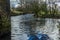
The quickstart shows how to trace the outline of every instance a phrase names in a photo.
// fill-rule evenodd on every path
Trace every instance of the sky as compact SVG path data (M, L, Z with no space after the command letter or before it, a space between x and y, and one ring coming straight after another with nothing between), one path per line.
M15 0L9 0L12 1L17 1Z
M19 1L17 0L18 1L14 0L10 0L10 7L17 7L19 4L18 5Z
M11 0L9 1L13 1L17 2L17 3L10 2L10 3L14 3L12 4L16 5L14 4L19 5L17 4L18 2L19 0L15 1L17 0ZM57 6L60 6L60 2L55 3L59 5Z

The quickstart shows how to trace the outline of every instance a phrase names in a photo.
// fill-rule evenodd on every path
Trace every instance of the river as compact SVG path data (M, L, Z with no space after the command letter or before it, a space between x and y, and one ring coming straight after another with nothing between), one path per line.
M31 34L33 32L38 33L36 34L40 33L47 34L51 39L52 40L60 40L59 37L59 30L58 26L60 25L60 19L56 19L48 18L35 18L33 15L35 14L25 14L25 15L11 16L11 40L28 40L30 38L28 37L30 33Z

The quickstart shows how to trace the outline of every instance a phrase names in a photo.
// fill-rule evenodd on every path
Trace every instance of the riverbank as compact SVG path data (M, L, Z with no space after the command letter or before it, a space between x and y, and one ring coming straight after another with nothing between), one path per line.
M11 10L11 14L10 12L11 16L15 16L28 14L34 14L34 18L35 17L39 18L37 17L44 18L51 18L56 19L60 19L60 13L58 14L51 13L53 14L46 13L46 14L43 12L39 13L35 13L30 11L28 12L24 12L15 10Z
M47 15L41 15L43 16L37 15L39 16L34 15L34 17L46 18L51 18L56 19L60 19L60 14L52 15L54 14L47 14L49 15L45 14ZM16 16L28 14L35 14L31 12L31 13L26 12L26 13L21 12L23 13L15 13L11 12L11 16Z
M10 12L11 16L16 16L20 15L31 14L35 14L31 12L29 13L30 12L26 12L24 13L25 12L17 13L11 12L11 14Z

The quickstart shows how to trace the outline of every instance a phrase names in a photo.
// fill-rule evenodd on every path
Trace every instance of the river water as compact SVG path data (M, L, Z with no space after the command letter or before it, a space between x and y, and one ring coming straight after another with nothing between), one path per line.
M39 34L40 33L47 34L51 39L52 40L60 40L59 37L59 30L58 26L60 25L60 19L56 19L48 18L35 18L33 15L35 14L25 14L25 15L11 16L11 40L28 40L29 39L29 35L33 32Z

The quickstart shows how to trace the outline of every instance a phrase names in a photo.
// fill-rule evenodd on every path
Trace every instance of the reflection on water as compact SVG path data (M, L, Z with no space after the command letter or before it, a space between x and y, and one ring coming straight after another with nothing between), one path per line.
M41 33L46 34L53 40L58 40L58 39L59 35L58 37L59 31L58 32L59 29L57 27L57 25L59 25L60 20L59 22L60 19L54 19L44 18L46 19L42 18L35 18L34 19L33 14L27 14L23 15L17 16L12 16L11 19L11 39L14 40L28 40L29 39L29 35L32 33L35 33L40 34Z

